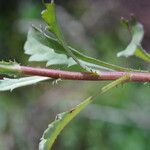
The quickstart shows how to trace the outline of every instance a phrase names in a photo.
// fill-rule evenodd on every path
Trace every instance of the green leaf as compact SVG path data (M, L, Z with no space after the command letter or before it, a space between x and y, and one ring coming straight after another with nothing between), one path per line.
M75 116L85 107L92 101L91 97L90 97L83 102L71 110L62 113L57 115L55 121L51 123L45 131L41 139L41 141L39 145L39 150L50 150L55 140L61 131Z
M142 48L141 43L143 39L144 35L144 30L142 24L139 23L134 20L135 21L131 20L130 23L129 29L132 34L132 37L131 41L125 50L122 51L117 54L118 57L122 56L127 57L131 56L135 56L142 59L147 62L150 62L150 54L149 54Z
M47 77L34 76L32 77L26 77L15 79L5 78L2 80L0 80L0 91L10 91L8 90L12 91L12 90L17 88L20 87L31 85L37 83L41 81L49 80L51 78Z
M77 114L89 104L92 102L94 97L100 94L102 94L106 92L116 86L130 79L130 77L126 75L127 76L124 76L115 81L112 82L101 89L101 92L100 92L92 97L87 98L87 99L80 104L78 105L74 108L70 110L57 115L55 121L52 122L44 132L42 138L41 137L41 142L39 144L39 150L50 150L57 137L63 129Z
M41 13L42 17L44 20L48 25L48 29L55 35L59 42L63 47L65 51L66 51L68 56L72 57L75 62L84 69L88 71L91 71L86 65L80 62L68 47L66 42L61 31L61 29L57 21L57 19L56 14L54 1L48 2L50 1L44 1L44 3L46 7L46 9Z
M101 89L102 91L102 93L104 93L113 88L114 87L118 86L118 85L123 83L128 80L130 80L130 75L125 75L116 80L105 86Z
M42 14L42 17L47 24L48 25L48 29L53 33L62 44L65 43L63 35L62 35L60 27L57 21L55 6L54 1L50 1L52 2L44 2L46 9L42 11L41 16Z
M70 65L75 64L75 62L71 57L67 57L66 52L62 46L55 40L51 38L49 38L37 29L33 27L29 30L28 35L28 37L24 47L26 55L27 54L32 56L29 59L29 61L45 61L47 62L46 66L55 65L59 65L59 64L63 65L67 65L72 66Z
M67 53L64 48L59 42L59 41L47 35L46 35L40 30L34 27L33 27L29 30L27 40L24 47L25 51L26 54L30 55L29 61L35 61L39 62L42 61L47 62L46 66L55 65L65 65L70 66L77 65L77 64L73 59L73 58L67 56ZM115 70L122 71L134 71L131 69L129 69L121 67L116 65L110 64L106 62L96 59L89 57L79 52L73 48L69 47L68 47L80 62L85 65L89 67L93 72L103 70L111 71Z

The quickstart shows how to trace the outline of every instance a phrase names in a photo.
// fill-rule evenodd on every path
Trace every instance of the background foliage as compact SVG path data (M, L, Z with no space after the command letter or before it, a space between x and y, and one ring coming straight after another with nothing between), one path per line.
M103 150L115 149L122 150L148 150L150 146L150 118L148 114L150 113L149 89L148 85L144 86L138 83L131 83L117 88L105 95L98 97L96 101L75 118L71 123L62 133L55 144L53 149L68 149L77 150L75 149L97 150L101 148ZM117 52L122 51L130 40L127 31L122 29L119 20L121 16L128 16L132 11L145 26L146 34L143 45L145 49L149 48L149 40L150 32L148 17L149 6L150 2L145 0L141 2L139 1L126 2L112 1L81 1L77 0L73 2L69 1L56 1L59 20L68 41L77 48L83 47L90 51L83 52L95 57L117 64L122 64L122 66L146 69L149 67L140 59L132 58L127 59L121 58L116 59ZM104 85L104 82L84 82L64 81L52 86L51 83L42 84L31 87L27 87L16 89L13 93L7 92L0 94L0 149L9 150L37 149L40 137L50 120L53 121L57 113L64 111L70 108L94 92L100 87ZM23 46L27 34L28 28L31 23L40 24L40 13L43 8L41 3L37 1L18 1L10 0L9 3L3 0L0 3L0 58L6 60L14 59L17 61L28 65L27 56L24 55ZM141 7L146 10L143 12Z

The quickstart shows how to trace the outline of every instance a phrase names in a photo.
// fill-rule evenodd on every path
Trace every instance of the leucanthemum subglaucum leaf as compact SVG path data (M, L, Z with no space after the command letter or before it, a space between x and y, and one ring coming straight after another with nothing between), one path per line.
M117 54L118 57L124 56L125 57L135 56L145 61L150 63L150 54L149 54L142 48L141 43L143 39L144 35L144 29L142 24L136 21L134 17L131 17L133 18L129 21L125 20L123 20L123 24L124 23L126 27L128 27L129 30L132 36L131 42L129 44L126 48L126 49L122 51Z
M57 65L62 65L70 67L78 64L73 60L73 58L69 56L67 52L65 51L64 47L60 44L58 40L52 37L47 35L41 30L35 27L31 27L28 33L27 41L26 42L24 47L25 53L26 54L30 55L29 60L29 61L46 62L46 66L49 66L54 65L60 67ZM85 55L80 52L69 46L68 47L76 57L81 63L87 66L94 72L105 70L110 71L118 70L119 71L130 71L133 69L129 69L125 68L102 61Z

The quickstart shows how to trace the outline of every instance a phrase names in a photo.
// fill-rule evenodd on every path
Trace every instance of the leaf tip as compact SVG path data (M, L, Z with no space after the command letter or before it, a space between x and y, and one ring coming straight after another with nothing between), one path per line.
M136 16L132 13L130 15L130 23L132 26L136 24L137 22Z
M120 20L121 24L126 27L128 28L129 26L129 21L123 17L121 17Z
M117 57L120 57L121 56L121 52L118 52L117 55Z

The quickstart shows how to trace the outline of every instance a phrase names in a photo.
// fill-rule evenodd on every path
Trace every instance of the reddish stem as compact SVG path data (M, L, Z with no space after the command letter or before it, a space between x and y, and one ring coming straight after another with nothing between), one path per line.
M150 73L131 72L120 72L116 71L112 72L101 72L97 75L93 73L87 72L76 72L66 71L50 69L41 68L37 68L31 67L22 66L16 69L15 67L16 72L17 71L21 71L22 74L31 75L42 76L49 77L53 78L58 79L58 78L68 80L89 80L93 81L104 80L115 80L121 77L121 76L128 75L130 76L130 81L139 82L150 82Z

